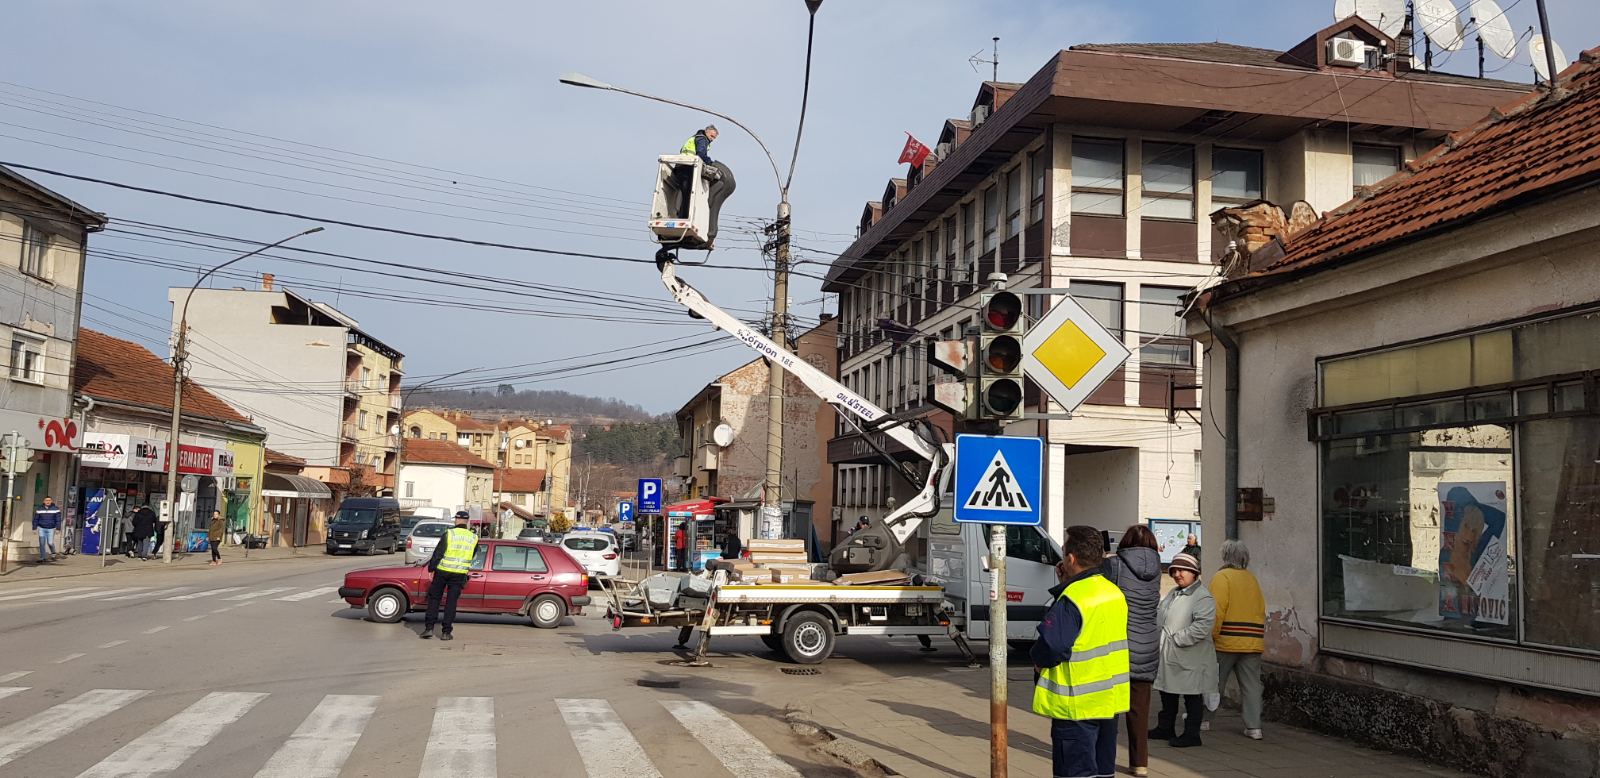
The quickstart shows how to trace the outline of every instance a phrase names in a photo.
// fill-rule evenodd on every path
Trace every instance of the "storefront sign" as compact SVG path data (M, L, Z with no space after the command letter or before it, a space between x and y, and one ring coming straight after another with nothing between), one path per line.
M111 469L145 472L164 472L166 468L165 443L161 441L120 434L98 433L85 433L79 452L83 465Z
M216 450L211 448L180 444L178 454L178 472L181 474L212 475L215 458Z
M226 476L230 476L234 473L235 465L235 455L230 451L226 449L215 449L215 453L211 475L219 477Z
M1502 481L1489 482L1441 482L1437 488L1441 506L1440 539L1439 612L1443 618L1509 625L1509 565L1506 550L1506 484Z
M67 417L49 416L10 410L0 410L0 433L16 432L23 436L35 450L42 451L72 453L83 443L83 432L78 420Z

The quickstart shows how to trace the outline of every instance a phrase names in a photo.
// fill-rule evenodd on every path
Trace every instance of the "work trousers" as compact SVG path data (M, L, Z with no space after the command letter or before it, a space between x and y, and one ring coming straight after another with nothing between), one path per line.
M1162 706L1158 716L1158 728L1163 731L1170 731L1185 736L1193 735L1198 738L1205 710L1204 695L1181 695L1185 713L1184 728L1180 733L1176 728L1176 720L1180 695L1160 691Z
M1153 683L1149 681L1139 681L1135 680L1130 682L1130 710L1125 716L1129 745L1130 767L1148 767L1148 742L1149 716Z
M438 620L441 595L445 599L442 626L442 632L448 635L452 632L458 601L468 576L460 573L434 572L428 591L428 602L425 619L425 630L431 630Z
M1263 705L1263 686L1261 678L1261 653L1239 653L1218 651L1216 655L1219 667L1219 692L1225 690L1231 673L1236 674L1239 682L1242 713L1246 729L1261 729ZM1208 712L1207 717L1211 718L1214 713Z
M1116 739L1116 718L1090 720L1075 720L1053 719L1051 729L1053 778L1112 778L1115 773Z
M46 561L50 557L54 550L54 537L56 532L56 528L49 528L41 527L37 529L38 535L38 544L40 557L40 561Z

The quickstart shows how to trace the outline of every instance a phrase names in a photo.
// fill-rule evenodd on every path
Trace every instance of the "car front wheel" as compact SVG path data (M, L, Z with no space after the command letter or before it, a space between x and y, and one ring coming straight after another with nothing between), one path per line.
M832 623L827 617L815 612L805 612L792 617L784 627L782 638L784 651L791 660L799 664L819 664L829 657L834 647L835 639Z
M529 609L529 615L533 626L544 629L552 629L558 627L565 616L567 611L565 603L558 596L547 594L536 597Z
M380 623L395 623L401 620L407 610L406 598L398 591L391 588L385 588L371 594L368 598L367 607L369 620Z

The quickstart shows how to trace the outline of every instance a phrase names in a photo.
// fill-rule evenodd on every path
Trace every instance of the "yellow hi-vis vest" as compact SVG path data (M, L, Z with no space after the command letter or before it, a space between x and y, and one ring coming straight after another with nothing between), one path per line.
M1061 594L1080 610L1082 626L1066 661L1042 671L1036 683L1032 705L1034 713L1054 719L1073 720L1109 719L1130 709L1129 653L1127 640L1128 609L1123 593L1116 585L1097 574L1072 583Z
M457 527L448 531L441 542L446 543L446 549L442 558L436 568L438 572L462 574L468 573L474 556L478 538L476 534L467 529Z
M697 135L690 136L690 137L682 146L679 153L689 155L697 155L696 140Z

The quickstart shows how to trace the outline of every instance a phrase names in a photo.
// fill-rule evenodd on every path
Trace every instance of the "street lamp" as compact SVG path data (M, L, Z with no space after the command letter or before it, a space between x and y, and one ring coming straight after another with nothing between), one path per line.
M567 73L559 77L560 82L571 86L617 92L705 113L728 121L749 135L764 152L772 168L779 190L773 270L774 281L771 338L782 347L788 343L786 339L791 237L789 190L795 170L808 100L815 16L823 0L804 0L809 16L802 100L793 153L787 179L782 175L768 147L754 131L731 116L700 106L620 87L581 73ZM784 393L783 373L769 361L767 466L764 480L763 503L781 512Z
M273 243L265 245L211 268L199 277L186 294L180 313L173 356L173 397L169 445L169 459L167 475L166 502L168 513L168 527L172 535L164 538L162 558L163 563L170 563L172 558L172 546L176 538L178 525L177 494L178 486L183 377L184 367L187 357L187 310L193 294L204 281L217 272L240 261L304 236L323 231L324 227L318 226L295 234Z

